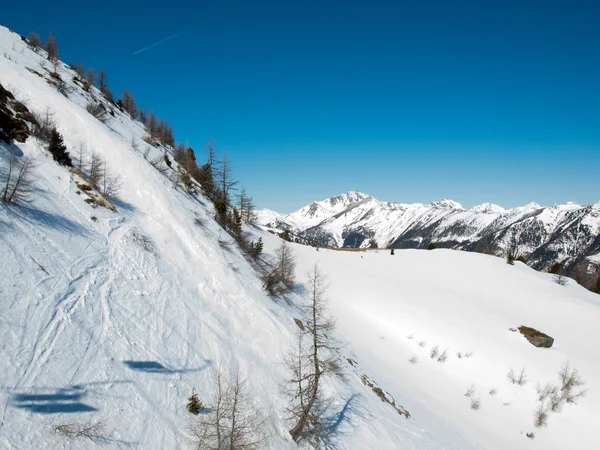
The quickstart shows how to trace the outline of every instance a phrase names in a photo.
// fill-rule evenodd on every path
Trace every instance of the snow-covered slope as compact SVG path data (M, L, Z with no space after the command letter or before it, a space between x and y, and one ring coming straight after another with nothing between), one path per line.
M298 258L298 272L304 274L316 261L329 278L330 286L328 294L342 334L356 351L359 373L377 374L377 381L413 414L417 423L430 419L429 410L444 418L447 424L463 430L469 438L489 449L539 448L544 449L596 449L595 423L600 414L600 394L596 380L600 379L600 355L595 344L599 338L600 298L570 280L566 286L557 285L552 275L537 272L521 263L510 266L501 259L486 255L441 249L431 251L398 249L393 257L385 250L358 251L321 250L291 243ZM565 405L561 413L549 413L547 427L534 427L534 412L538 406L536 385L557 384L559 371L567 361L587 382L588 393L575 405ZM518 332L510 331L522 325L534 327L555 338L551 349L535 348ZM512 385L506 376L511 369L518 373L524 368L528 379L524 386ZM430 357L435 347L448 356L444 363ZM266 240L269 251L279 244L274 236ZM480 400L480 409L471 409L471 400ZM464 396L472 386L472 397ZM527 438L527 433L534 433L534 439Z
M497 205L487 203L465 210L459 203L446 199L428 204L406 204L382 202L368 195L353 191L319 202L314 202L298 211L286 214L278 214L272 211L258 213L259 223L266 228L276 230L289 230L300 242L327 247L368 247L376 244L380 247L413 248L426 248L432 242L438 247L472 250L504 257L509 248L515 247L517 252L528 259L528 263L538 269L546 269L555 261L566 261L568 273L574 273L579 265L583 274L588 273L595 274L598 269L593 263L599 250L597 243L600 232L600 209L597 205L583 206L570 202L565 204L542 207L535 203L507 210ZM336 209L330 206L335 198Z
M102 101L95 88L89 93L71 81L74 74L61 64L57 72L69 88L68 99L49 84L51 65L14 34L0 26L0 83L30 110L41 114L49 107L70 151L83 143L100 154L124 185L115 212L90 205L78 185L79 177L53 161L42 143L31 137L24 143L0 144L0 168L5 169L9 155L34 157L37 161L34 203L19 207L0 204L0 449L112 448L173 449L192 448L188 427L195 422L184 406L194 387L203 401L215 387L211 372L220 364L228 376L239 366L248 380L255 415L266 418L267 449L294 449L285 419L286 399L280 388L288 375L281 360L292 344L306 270L317 260L331 280L329 295L341 338L348 342L342 353L353 361L347 367L348 381L328 380L324 390L332 396L327 421L339 449L543 449L594 448L594 417L598 417L598 355L594 348L599 318L597 298L573 283L561 288L548 277L519 264L511 268L496 258L451 251L379 253L333 252L291 244L298 261L298 287L285 300L266 297L258 274L213 219L214 209L203 196L185 194L147 161L170 149L152 147L147 154L143 127L109 104L114 113L104 125L85 111L89 100ZM566 359L589 381L590 393L576 406L566 405L562 414L551 414L548 428L533 429L534 383L552 381ZM52 430L58 424L82 423L106 419L103 441L67 440ZM553 349L536 349L507 328L523 324L537 327L557 338ZM352 205L376 201L359 193L321 206L341 218ZM506 370L526 365L531 381L521 389L507 384ZM361 377L411 412L407 420L361 381ZM267 262L281 241L271 234L253 228L252 234L263 237ZM427 355L433 345L451 349L444 365L429 359ZM474 382L482 409L471 410L463 392ZM407 205L390 205L390 215L411 208ZM473 352L471 358L456 358L456 352ZM490 387L499 389L495 397L485 393ZM419 357L416 365L407 361L413 354ZM535 430L534 441L524 435Z

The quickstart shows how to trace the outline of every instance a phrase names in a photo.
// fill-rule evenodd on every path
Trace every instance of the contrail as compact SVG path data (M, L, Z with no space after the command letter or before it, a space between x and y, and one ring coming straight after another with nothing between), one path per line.
M175 38L192 30L195 27L191 27L183 31L177 33L171 36L158 41L150 45L132 53L132 55L135 55L154 47L163 43L170 40Z

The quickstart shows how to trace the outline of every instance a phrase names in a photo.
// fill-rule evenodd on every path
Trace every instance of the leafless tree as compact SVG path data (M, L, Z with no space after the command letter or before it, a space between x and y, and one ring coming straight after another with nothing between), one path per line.
M93 186L97 188L99 187L102 180L105 170L105 165L103 160L101 156L96 152L92 150L90 157L87 170L88 172L88 182Z
M72 66L73 69L81 79L85 79L85 71L84 64L80 62L81 63L75 64L77 65Z
M220 191L221 196L223 197L226 204L229 204L229 191L233 189L237 182L232 180L232 169L231 162L227 154L228 153L224 153L222 159L218 164L218 167L216 171L216 183Z
M110 200L117 199L119 195L121 188L121 182L120 177L111 173L106 166L104 162L104 168L101 175L101 179L99 189L101 195L105 198Z
M108 114L106 109L103 104L95 101L91 101L86 105L86 110L93 116L103 123L105 123L108 118Z
M34 181L33 175L36 165L33 159L29 156L25 156L19 160L14 153L10 151L9 158L9 164L4 187L2 191L2 201L6 203L22 204L33 201L31 195L33 191Z
M39 35L32 31L31 30L28 36L28 45L32 50L37 51L41 46L41 40Z
M47 57L50 62L55 63L59 58L57 41L53 34L50 32L47 39L45 46L45 50L47 51Z
M133 118L137 117L137 106L134 98L130 92L126 88L122 93L120 97L121 104L124 110Z
M106 87L106 73L104 68L101 68L99 73L98 73L96 77L97 85L98 89L102 90L105 85Z
M265 281L265 289L272 295L278 295L286 293L293 288L295 280L295 274L296 260L290 246L287 242L282 240L281 245L275 250L276 262L276 267L267 277Z
M106 429L106 420L92 421L91 419L85 423L79 423L75 422L56 425L54 427L54 431L58 434L68 439L83 438L89 439L93 442L96 442L105 440L107 436Z
M256 220L256 215L254 203L252 197L247 195L245 188L243 188L238 198L239 211L244 222L249 224L253 224Z
M288 411L294 424L289 431L295 442L305 439L318 447L322 441L323 433L327 433L323 424L322 410L323 400L321 389L321 380L323 376L341 374L341 366L339 354L339 343L333 336L335 324L328 311L326 297L327 281L316 264L310 271L307 285L308 301L303 307L305 322L305 331L299 329L295 350L292 357L287 360L288 366L291 372L288 391L291 400Z
M240 375L238 369L230 383L225 380L220 366L215 375L215 391L212 398L207 404L209 413L200 415L199 422L192 427L195 447L199 450L248 450L258 448L265 440L262 430L264 422L252 407L247 383Z
M108 85L106 84L104 84L100 90L103 95L108 101L113 102L113 94Z
M72 156L73 167L77 169L82 173L85 169L87 157L87 148L85 142L80 141L77 148L71 152Z
M146 113L144 109L140 109L138 114L139 116L139 120L142 124L146 125L147 124L148 118Z
M154 112L150 111L148 115L146 125L151 138L155 138L158 127L158 120Z
M89 87L93 86L95 82L95 78L96 78L94 69L90 67L87 72L86 76L86 80Z
M528 378L526 374L526 369L522 368L518 375L512 368L511 368L507 375L507 377L509 380L511 384L515 384L519 386L522 386L526 384L528 380Z
M49 142L50 138L51 132L56 126L53 113L48 106L43 113L32 112L32 116L34 121L32 124L32 135L37 138L44 142Z

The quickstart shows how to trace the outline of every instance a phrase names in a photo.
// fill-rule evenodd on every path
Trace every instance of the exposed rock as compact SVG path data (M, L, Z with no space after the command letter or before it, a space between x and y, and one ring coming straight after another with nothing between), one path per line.
M537 347L546 348L551 348L554 342L554 339L546 334L537 330L533 328L524 326L520 326L519 330L528 341L533 345Z

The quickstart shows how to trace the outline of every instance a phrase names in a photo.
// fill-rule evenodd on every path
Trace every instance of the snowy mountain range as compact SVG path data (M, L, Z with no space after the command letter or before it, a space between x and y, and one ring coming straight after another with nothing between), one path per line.
M337 326L330 334L341 341L342 377L323 377L322 390L327 399L319 405L318 415L327 440L321 448L434 450L591 449L597 446L597 419L600 415L600 356L596 348L600 335L600 297L568 279L560 286L552 275L536 271L518 262L513 266L487 255L441 249L431 252L408 249L391 257L387 251L355 252L321 250L295 243L287 244L297 262L295 284L286 297L271 297L264 290L264 275L275 268L282 239L257 227L243 225L250 239L263 239L264 251L259 261L251 258L215 219L216 210L209 196L176 182L184 169L173 159L174 148L153 142L143 124L110 101L94 86L85 87L76 73L60 61L50 63L43 49L33 50L24 39L0 25L0 187L15 186L15 171L27 160L33 161L28 203L0 202L0 449L199 449L194 431L202 418L214 412L217 373L228 383L238 372L245 381L251 413L261 425L259 450L307 450L313 447L290 438L289 396L284 389L294 378L283 362L300 337L311 332L300 328L311 268L317 263L327 278L326 298ZM458 241L486 221L498 231L517 220L543 222L587 210L581 207L527 208L509 213L489 204L470 212L447 200L431 205L385 204L357 191L312 204L289 218L264 210L260 217L276 227L309 230L331 222L331 245L344 245L343 225L351 217L369 222L367 214L383 214L381 236L369 235L383 246L395 241L403 229L394 227L394 218L403 218L407 230L412 223L447 223L448 236L435 235L434 242ZM84 148L86 161L82 170L55 162L48 143L28 132L35 117L49 117L74 160ZM90 180L93 154L121 181L118 197L106 201ZM556 339L553 348L535 348L515 328L522 325L534 327ZM596 223L597 204L576 227L563 218L553 229L574 232ZM186 406L194 393L204 405L195 416ZM91 114L88 105L98 105L108 113L103 121ZM568 399L558 376L566 367L570 385ZM520 385L506 375L523 374ZM367 245L356 230L355 245Z
M280 214L270 210L261 210L258 214L258 223L267 229L283 231L288 230L298 242L325 247L427 248L431 243L438 247L475 251L505 257L509 249L527 259L529 265L539 270L546 269L554 262L564 262L568 273L596 273L600 259L600 202L590 206L582 206L571 202L564 204L543 207L534 203L508 210L491 203L485 203L466 210L456 201L446 199L428 204L410 204L383 202L367 194L357 191L351 191L322 201L314 202L292 213Z

